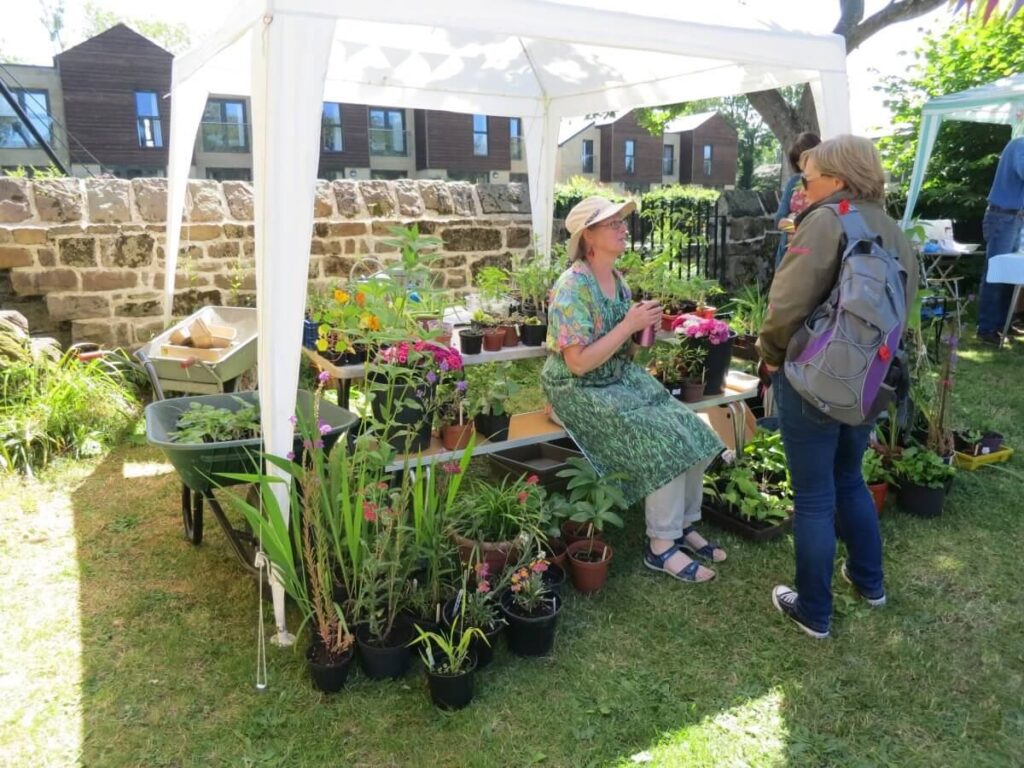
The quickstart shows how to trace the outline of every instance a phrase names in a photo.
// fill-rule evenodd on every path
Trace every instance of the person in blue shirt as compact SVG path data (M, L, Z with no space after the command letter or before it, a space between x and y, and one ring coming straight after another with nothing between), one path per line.
M1010 253L1018 250L1024 218L1024 135L1011 140L1002 152L988 197L988 205L983 220L983 233L986 243L986 257L988 261L995 255ZM982 282L979 299L977 338L984 343L998 345L1009 307L1013 286L1003 283L989 283L986 275Z
M796 171L786 182L782 189L778 209L774 217L775 229L781 229L782 233L775 257L775 267L778 267L787 248L789 233L793 231L792 219L806 207L801 180L801 169L800 159L803 152L817 146L821 141L819 135L809 132L805 132L798 135L786 150L790 167Z

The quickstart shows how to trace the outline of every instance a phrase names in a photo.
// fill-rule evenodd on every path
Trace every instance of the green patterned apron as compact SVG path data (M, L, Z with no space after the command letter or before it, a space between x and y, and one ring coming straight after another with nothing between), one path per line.
M553 352L548 356L541 375L542 387L557 416L599 474L622 472L626 477L620 485L629 504L639 501L699 462L708 460L725 448L717 436L686 406L672 397L663 385L630 359L628 341L605 363L582 376L572 375L561 354ZM616 299L607 298L588 269L587 276L604 329L610 329L623 320L630 306L628 294L618 281Z

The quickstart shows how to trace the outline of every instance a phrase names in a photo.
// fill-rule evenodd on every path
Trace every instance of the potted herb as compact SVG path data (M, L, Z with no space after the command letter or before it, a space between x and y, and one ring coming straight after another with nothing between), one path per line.
M932 451L917 446L913 446L903 450L901 454L892 461L892 468L898 485L897 496L903 510L912 515L920 517L937 517L941 515L948 487L955 474L955 468Z
M893 475L880 453L874 449L870 448L865 451L862 463L862 471L877 512L880 516L883 509L889 486L894 480Z
M499 351L504 347L505 335L505 329L500 327L496 318L481 309L476 309L471 317L472 328L476 329L482 334L483 350L491 352Z
M510 650L518 656L541 656L549 654L553 647L558 618L562 603L560 596L551 593L544 580L544 573L548 568L549 562L538 557L514 569L508 581L509 585L501 594L500 607L508 624L507 638Z
M678 398L682 398L682 385L687 372L682 360L683 346L675 339L668 339L656 342L651 349L650 356L652 374L669 392L672 396Z
M731 360L731 351L734 334L725 322L713 318L702 318L695 315L683 315L673 322L672 330L684 345L703 347L706 351L704 363L705 395L717 395L722 393Z
M518 384L512 377L512 364L508 362L473 366L465 370L468 384L468 412L473 418L477 432L491 442L507 440L510 421L508 405L512 397L516 395L520 388Z
M476 638L487 644L487 640L481 630L475 627L464 627L460 631L455 623L445 632L427 631L416 625L417 638L412 642L421 646L420 654L425 666L429 692L433 703L441 709L450 710L462 709L470 703L474 694L473 675L478 663L470 648Z

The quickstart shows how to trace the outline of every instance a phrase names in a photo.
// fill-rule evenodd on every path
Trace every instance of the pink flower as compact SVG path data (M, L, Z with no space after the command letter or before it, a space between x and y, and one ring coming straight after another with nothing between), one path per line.
M295 426L297 423L297 418L294 414L288 418L291 425Z
M461 468L459 464L455 462L449 462L442 464L441 468L444 473L450 475L455 475L461 473Z
M491 589L487 581L480 581L477 586L477 593L485 594L491 591Z
M522 587L520 584L514 584L511 586L511 590L513 593L517 593L521 591Z
M526 480L526 485L536 485L539 481L539 477L535 474L531 474Z
M373 522L377 520L377 512L378 506L372 502L366 501L363 505L363 515L365 520L369 522Z
M544 560L538 560L531 564L531 570L535 573L542 573L548 570L548 563Z
M475 565L474 569L476 574L478 578L482 579L486 579L489 574L489 567L486 562L482 562Z
M517 496L519 503L525 503L529 497L529 493L525 491L521 491Z
M318 374L317 379L320 384L326 384L330 379L330 374L326 371L322 371Z
M326 422L321 420L319 424L319 432L321 435L325 435L329 433L332 429L331 425Z

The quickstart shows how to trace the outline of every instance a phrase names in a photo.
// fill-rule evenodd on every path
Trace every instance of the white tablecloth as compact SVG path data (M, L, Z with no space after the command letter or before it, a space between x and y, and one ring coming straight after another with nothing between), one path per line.
M987 282L1024 285L1024 253L1020 252L996 255L988 260L987 271Z

